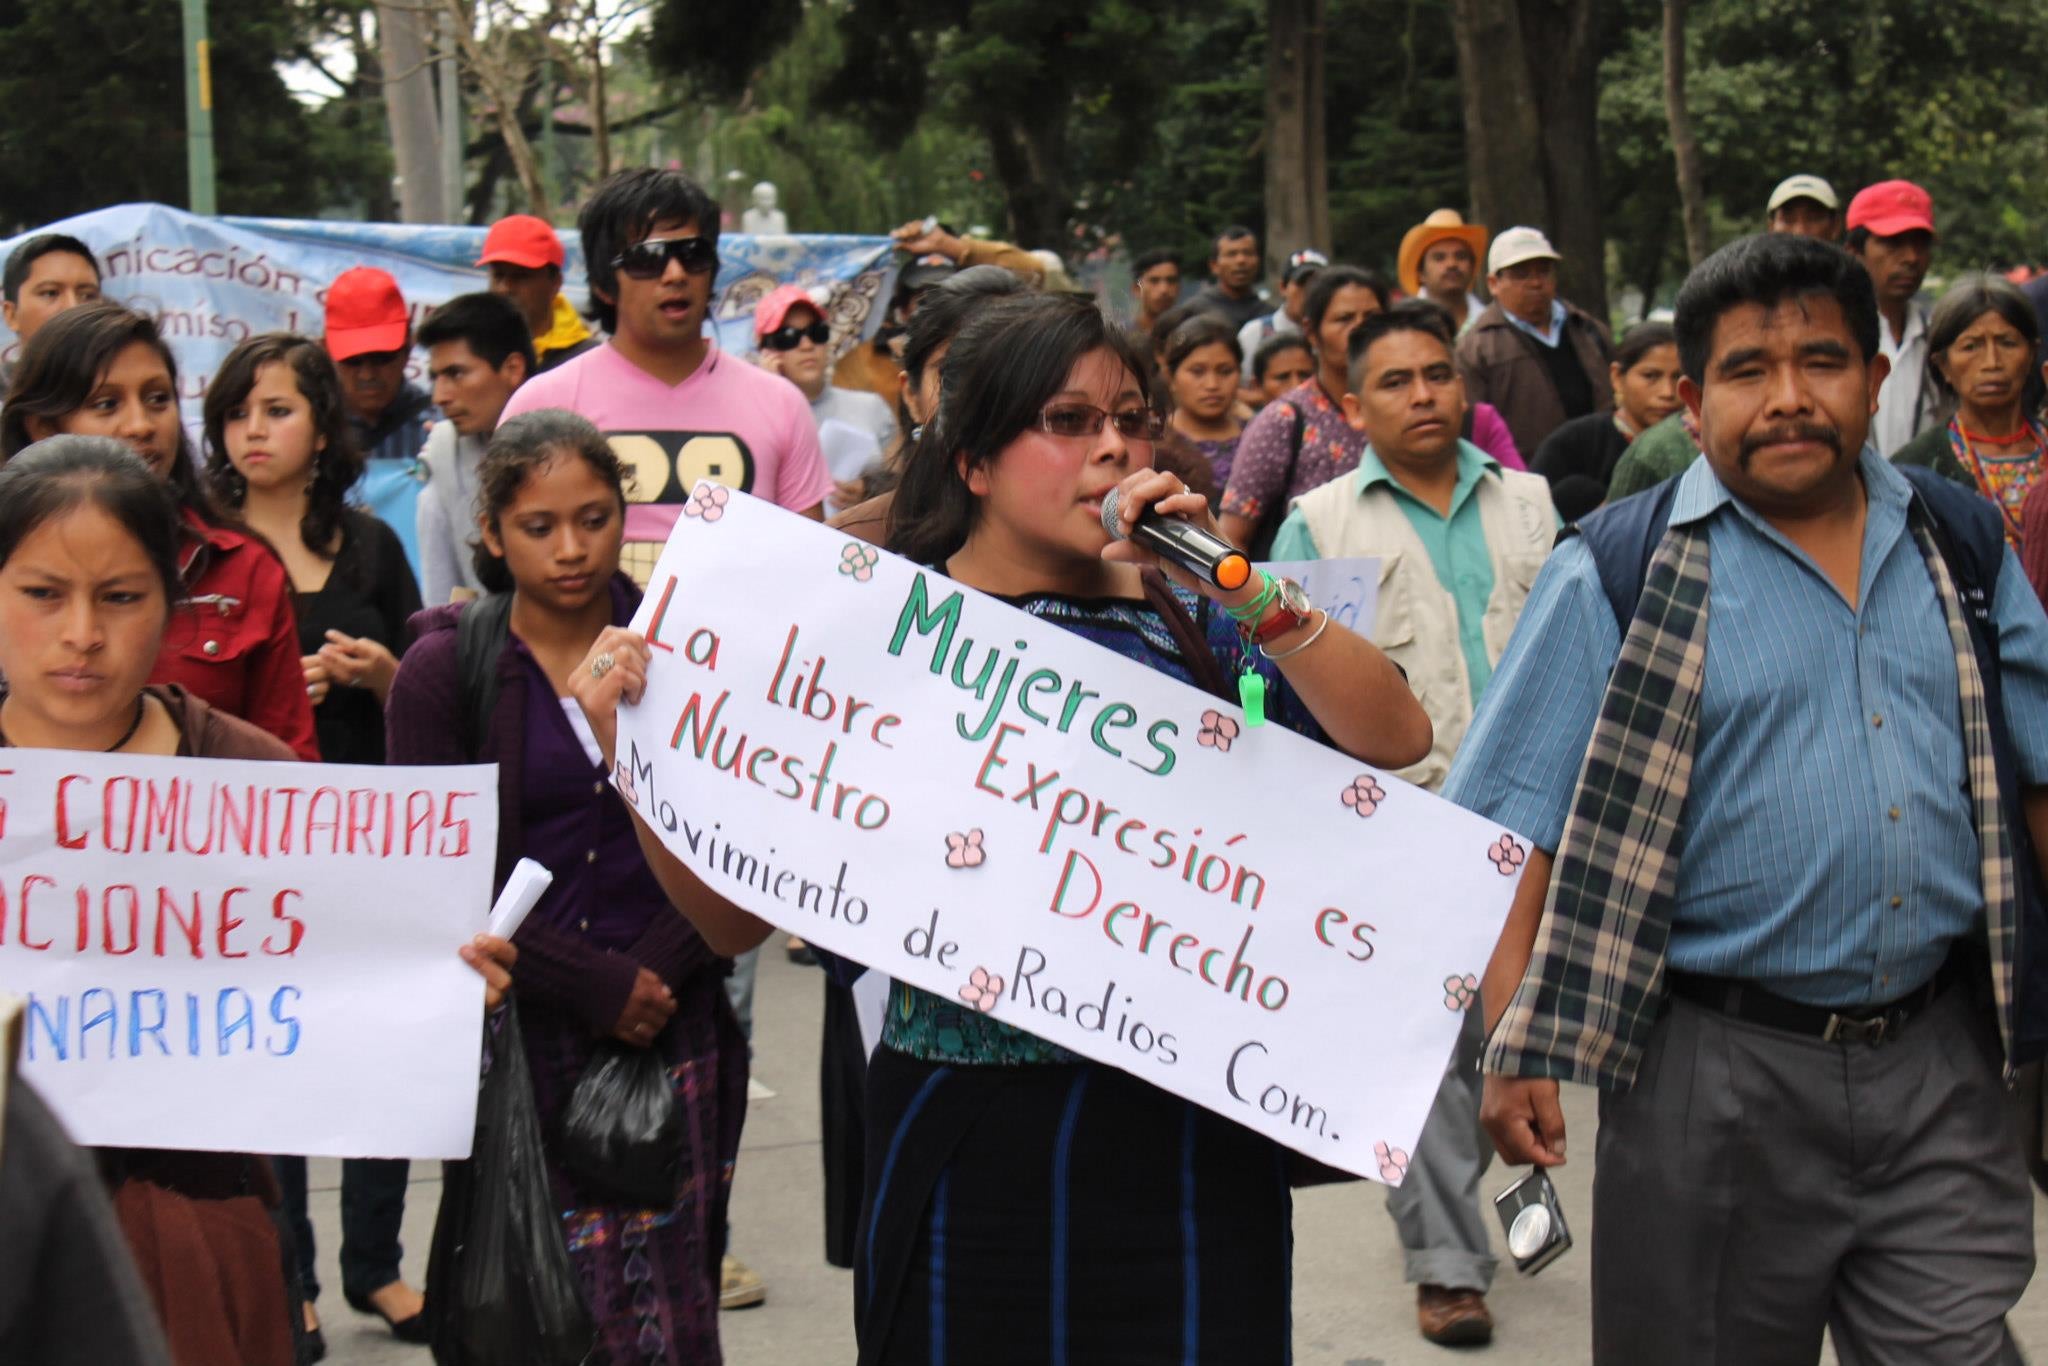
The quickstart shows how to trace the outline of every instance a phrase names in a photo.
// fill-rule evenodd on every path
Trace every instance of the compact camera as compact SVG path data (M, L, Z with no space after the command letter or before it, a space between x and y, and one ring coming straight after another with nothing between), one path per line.
M1536 1275L1573 1245L1555 1189L1544 1169L1538 1167L1495 1198L1495 1205L1504 1230L1508 1247L1520 1275Z

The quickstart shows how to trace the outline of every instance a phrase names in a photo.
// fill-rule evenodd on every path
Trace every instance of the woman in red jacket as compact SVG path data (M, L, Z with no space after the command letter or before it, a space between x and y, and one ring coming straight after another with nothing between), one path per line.
M184 590L149 682L178 684L211 706L252 723L283 741L303 760L320 758L286 573L271 549L216 506L201 485L180 417L176 364L154 321L115 303L99 302L68 311L44 326L24 349L0 416L0 457L9 458L34 441L62 433L109 436L124 440L173 491L186 529L180 561Z

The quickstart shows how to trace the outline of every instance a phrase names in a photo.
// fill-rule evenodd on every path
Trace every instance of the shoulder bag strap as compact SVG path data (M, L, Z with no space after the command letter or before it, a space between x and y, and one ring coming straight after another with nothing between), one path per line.
M1148 602L1161 617L1172 635L1197 686L1217 697L1234 704L1237 700L1236 691L1215 658L1202 631L1186 610L1162 573L1150 566L1141 569L1141 579Z
M1294 414L1291 427L1289 456L1281 484L1281 494L1274 499L1272 507L1262 512L1259 522L1245 548L1256 561L1270 558L1271 548L1286 517L1291 501L1290 492L1301 455L1305 436L1306 413L1300 404L1284 401Z

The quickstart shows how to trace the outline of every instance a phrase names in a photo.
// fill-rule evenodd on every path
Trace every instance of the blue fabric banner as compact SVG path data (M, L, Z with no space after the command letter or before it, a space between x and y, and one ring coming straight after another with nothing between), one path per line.
M485 228L230 217L205 218L160 204L131 204L96 210L35 230L70 234L87 243L101 259L106 295L157 317L178 356L187 417L196 421L199 397L228 350L251 335L279 329L320 336L326 287L344 270L363 265L379 267L394 275L417 323L450 297L487 288L486 272L475 265ZM887 237L821 235L762 237L734 234L719 239L720 270L712 317L722 347L743 354L753 351L751 321L755 302L779 283L795 283L818 295L833 326L835 354L872 335L882 320L896 270ZM581 244L572 230L561 234L566 253L564 292L580 309L588 304ZM0 358L11 364L20 350L12 333L0 325ZM0 241L3 254L34 233ZM419 381L424 361L416 357L409 377Z

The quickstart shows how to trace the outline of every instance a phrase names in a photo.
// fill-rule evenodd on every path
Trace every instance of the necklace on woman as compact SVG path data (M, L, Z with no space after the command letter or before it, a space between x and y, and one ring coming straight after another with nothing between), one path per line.
M2020 431L2011 437L1985 437L1963 428L1959 416L1949 422L1950 445L1980 491L2000 509L2008 542L2017 550L2021 544L2020 508L2043 471L2044 455L2048 455L2048 437L2034 420L2023 418ZM1979 452L1978 446L2017 448L2025 441L2030 448L1987 457Z
M129 726L120 739L103 752L110 753L120 751L136 737L146 715L147 696L138 696L135 715ZM14 747L13 742L0 729L0 747Z

